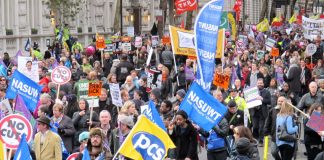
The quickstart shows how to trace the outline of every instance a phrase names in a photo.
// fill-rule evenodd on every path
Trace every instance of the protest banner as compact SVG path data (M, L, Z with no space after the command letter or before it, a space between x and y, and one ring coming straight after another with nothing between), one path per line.
M152 122L146 117L141 115L139 117L137 122L126 138L125 140L118 150L113 158L114 160L118 156L118 152L119 153L129 158L139 160L146 160L150 159L159 160L163 160L167 154L167 153L170 148L175 148L175 146L167 133L162 129Z
M97 36L96 39L96 48L98 49L102 49L106 48L106 46L104 36Z
M20 142L18 147L14 155L13 160L23 160L21 159L28 160L32 160L31 152L30 152L28 144L26 139L26 135L24 134L22 134ZM10 154L9 157L11 156Z
M33 61L31 57L18 56L17 62L18 66L17 67L18 71L19 71L32 80L37 83L39 82L39 76L38 67L38 63L37 61ZM31 70L28 70L26 66L28 61L31 61L32 63L32 65Z
M270 54L272 57L278 57L279 55L279 49L274 47L272 47Z
M200 85L205 89L205 91L209 92L213 78L214 69L215 61L215 52L217 49L218 27L220 23L220 20L224 3L224 0L212 0L205 4L203 8L202 8L197 16L195 23L194 29L195 37L196 35L195 41L197 56L197 60L198 64L197 68L197 77L196 82Z
M79 99L86 99L90 106L91 105L93 107L98 107L99 105L99 99L95 97L90 97L88 96L89 86L89 81L87 80L81 80L77 82L77 86L78 90L77 94Z
M240 40L238 40L236 44L236 47L235 47L237 54L242 54L243 53L245 49L244 42Z
M226 107L222 104L195 82L193 82L179 108L187 113L191 120L199 126L206 131L210 131L215 125L217 125L227 112L227 107Z
M265 54L265 51L261 50L257 50L257 59L259 60L263 58Z
M257 87L250 87L252 88L247 88L243 90L245 100L247 104L248 108L253 108L262 104L262 101L257 99L258 96L260 96L259 93L259 91Z
M112 100L112 104L117 105L115 106L121 107L123 105L120 91L119 85L118 83L114 84L115 83L109 83L110 93Z
M315 44L311 43L307 45L305 53L307 57L308 55L308 57L313 55L316 51L317 50L317 46Z
M196 54L194 42L194 33L191 31L186 30L172 26L169 26L171 41L172 47L172 51L177 55L196 56Z
M132 38L128 36L124 36L121 38L121 42L119 43L126 42L131 42L131 40Z
M222 58L224 54L225 44L225 29L219 29L218 34L217 48L216 53L216 57L214 58Z
M313 112L310 117L310 118L306 124L306 126L314 130L315 132L324 131L324 116L322 115L320 114L322 113L317 112Z
M66 160L76 160L76 159L79 154L79 152L76 152L72 154L68 157L67 158Z
M216 73L215 72L215 76L213 82L214 85L221 87L226 90L227 90L230 82L230 76L224 74Z
M155 76L157 76L158 72L158 71L150 69L149 69L147 73L147 83L146 92L148 92L148 93L153 89L157 87L156 81L153 81Z
M159 45L159 36L152 36L151 39L152 47L155 47Z
M18 114L14 114L4 117L0 122L0 141L7 145L5 146L10 149L17 149L20 142L20 141L22 134L25 134L28 142L31 141L33 132L33 129L30 123L24 116Z
M88 88L88 94L89 98L91 96L99 96L101 95L102 81L97 82L99 83L94 82L90 82L88 86L89 90Z
M142 37L138 36L136 37L135 38L135 42L134 46L138 48L140 48L142 45Z
M162 39L162 44L164 45L171 44L171 41L169 36L163 36Z
M41 93L42 88L43 87L38 84L24 75L18 71L15 71L9 84L7 90L6 94L6 98L11 99L17 98L16 97L16 95L19 94L23 99L27 107L30 111L34 112L35 109Z
M198 2L195 0L175 0L175 2L176 14L178 14L178 15L183 13L187 11L191 11L196 10L198 6Z
M131 43L124 43L126 42L122 43L122 51L125 52L131 51Z
M317 20L309 18L302 16L302 22L303 34L306 39L312 40L316 39L319 34L320 36L323 41L324 37L324 19L321 19Z
M276 40L275 40L271 38L267 38L266 41L265 46L266 44L266 50L270 52L272 48L273 48L276 43Z
M144 115L150 120L161 128L165 131L166 131L166 129L164 124L159 114L153 101L151 100L150 100L148 105L145 105L141 106L141 114Z

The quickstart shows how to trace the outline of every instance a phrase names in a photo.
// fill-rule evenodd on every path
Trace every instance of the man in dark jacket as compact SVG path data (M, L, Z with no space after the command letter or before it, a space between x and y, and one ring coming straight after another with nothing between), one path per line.
M225 117L228 122L229 128L229 135L233 135L233 129L237 126L244 125L244 112L240 110L237 109L237 105L235 101L234 100L230 100L227 105L228 107L228 112Z
M311 81L312 75L311 71L306 67L306 64L304 59L301 59L300 61L301 73L300 77L301 85L301 93L300 97L301 96L307 93L308 91L308 85Z
M277 160L281 160L280 156L279 155L279 149L276 144L276 121L277 115L280 110L281 106L286 102L286 98L284 96L280 96L279 98L278 96L277 104L275 107L270 110L265 122L264 131L264 135L266 136L271 135L271 141L272 139L271 148L271 153L274 159Z
M103 60L104 65L103 69L104 73L104 77L107 77L110 72L112 65L112 59L109 53L107 52L105 52L104 55L104 62Z
M252 119L252 123L253 137L257 138L260 146L263 146L263 141L264 135L263 131L265 119L267 117L268 113L268 105L272 104L271 103L271 97L270 92L266 89L264 87L263 79L261 78L257 80L257 86L259 90L259 95L261 95L255 98L262 101L262 104L253 108L249 109L249 113L250 113Z
M134 68L133 64L128 61L127 59L127 55L125 54L124 53L121 57L121 61L120 62L117 66L116 69L117 81L121 84L125 82L127 76L130 75L131 70L135 69Z
M166 46L165 49L161 54L161 58L162 62L161 63L169 69L169 72L171 72L173 61L173 54L170 48L170 46Z
M300 82L301 68L297 65L297 61L299 61L295 58L291 58L290 61L290 66L286 74L284 74L284 79L288 84L291 91L292 92L293 92L297 95L299 95L301 91L301 80Z

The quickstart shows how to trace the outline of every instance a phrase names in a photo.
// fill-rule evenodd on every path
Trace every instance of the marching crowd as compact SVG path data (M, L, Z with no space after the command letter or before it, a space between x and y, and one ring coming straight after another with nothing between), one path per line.
M301 35L301 30L293 30L288 34L285 30L281 30L266 34L277 41L274 47L279 49L280 56L274 57L267 51L261 58L257 54L257 50L265 50L265 33L254 31L255 37L248 37L245 50L240 55L235 51L235 40L232 40L228 34L224 57L216 60L216 73L220 73L230 76L230 81L228 89L212 86L211 93L216 99L228 108L228 112L218 125L214 126L211 131L205 131L199 126L191 122L187 113L178 108L185 97L191 83L195 80L196 66L195 60L181 55L175 55L175 59L170 45L160 45L155 48L149 66L146 66L148 48L151 44L148 39L139 49L133 46L130 52L105 52L101 55L99 50L92 54L78 47L67 48L58 44L51 47L45 52L33 57L38 63L39 83L44 87L37 107L33 114L37 121L37 132L30 147L34 159L41 160L62 160L62 153L61 140L69 153L79 152L77 159L82 159L84 151L86 147L92 159L111 159L115 155L136 122L138 117L141 113L141 106L146 105L149 100L153 101L159 113L176 148L168 151L167 158L181 160L194 160L199 159L198 154L199 148L203 147L207 148L207 160L214 160L238 159L243 160L249 159L256 160L261 159L257 148L264 145L264 136L271 136L271 154L275 160L291 160L296 152L297 139L302 139L305 146L308 160L323 159L323 143L324 131L317 132L306 126L309 117L297 112L292 105L309 115L316 112L324 116L324 72L323 57L324 43L320 36L312 41L303 38L295 39L296 35ZM84 81L95 82L102 81L101 95L99 97L99 107L93 107L93 113L87 99L79 98L79 84ZM71 71L72 77L68 83L61 85L58 94L57 85L51 81L50 75L56 64L68 67ZM2 76L0 84L0 99L4 99L10 78L17 68L8 53L3 53L3 63L8 67L7 76ZM244 89L250 87L258 87L259 95L256 99L261 100L261 104L252 108L248 106L244 96ZM110 84L119 84L122 106L117 106L112 103ZM314 43L317 47L316 51L311 57L306 56L305 49L308 43ZM34 75L30 70L32 62L27 62L25 75L30 77ZM154 70L153 78L146 75L149 70ZM156 86L148 91L148 81ZM129 159L120 154L119 159ZM304 137L299 136L303 127ZM297 117L303 117L302 125ZM247 31L241 33L247 36Z

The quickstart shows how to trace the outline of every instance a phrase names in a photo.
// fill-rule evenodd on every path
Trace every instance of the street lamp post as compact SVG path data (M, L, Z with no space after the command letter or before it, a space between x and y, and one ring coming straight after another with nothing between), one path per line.
M120 34L122 37L123 33L123 16L122 11L123 13L122 8L122 2L124 1L120 0Z

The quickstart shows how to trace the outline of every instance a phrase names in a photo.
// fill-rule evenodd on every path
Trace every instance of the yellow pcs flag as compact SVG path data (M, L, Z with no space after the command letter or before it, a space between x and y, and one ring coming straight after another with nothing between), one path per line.
M297 21L296 14L293 14L291 18L289 20L289 24L291 24Z
M264 32L269 30L269 22L267 18L266 18L258 24L257 23L257 27L256 25L258 31L260 32Z
M177 55L184 55L194 57L196 57L196 54L194 42L194 36L195 38L193 31L190 31L179 28L173 26L169 26L170 36L172 47L172 51Z
M224 45L225 41L225 29L223 28L221 29L219 29L218 32L217 48L216 53L216 58L222 58L224 53L224 49L225 45L224 47L225 43Z
M175 148L175 146L167 133L162 129L144 116L140 116L137 122L126 138L124 142L120 148L118 152L119 153L129 158L139 160L149 159L162 160L167 154L168 148Z
M4 145L3 143L0 139L0 160L7 160L6 153L5 143Z

